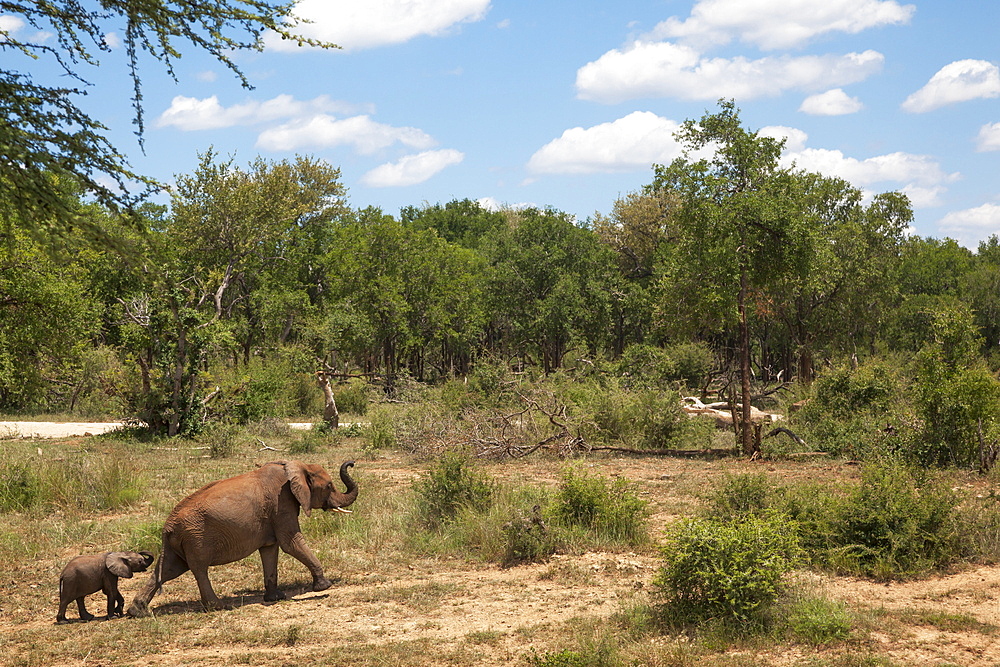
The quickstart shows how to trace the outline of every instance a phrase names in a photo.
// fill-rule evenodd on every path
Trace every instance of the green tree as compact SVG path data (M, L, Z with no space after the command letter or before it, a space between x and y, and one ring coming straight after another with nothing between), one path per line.
M629 194L616 200L609 216L596 215L591 226L601 240L616 253L619 274L610 292L611 300L613 335L611 340L613 353L617 356L622 354L628 345L646 342L651 333L653 317L653 289L660 254L664 245L670 242L672 218L678 208L674 193L661 190Z
M703 326L717 329L735 320L738 328L738 349L742 424L750 425L751 361L749 316L755 297L799 259L791 253L803 247L799 238L804 232L796 206L798 201L794 177L778 163L783 142L748 131L741 124L738 110L732 101L721 101L718 113L704 115L700 121L687 120L677 134L686 154L668 166L654 165L654 180L648 191L675 193L679 202L675 238L666 257L661 309L681 322L691 322L691 314L698 316ZM749 427L739 429L742 450L748 455L757 450ZM697 152L711 150L711 157L695 159Z
M209 53L235 74L244 87L251 87L233 57L240 50L261 50L264 31L273 31L282 37L317 46L333 46L296 36L292 4L262 0L213 0L209 2L167 2L163 0L132 0L83 4L74 0L54 0L50 2L3 1L0 9L7 20L0 32L0 53L5 54L0 74L0 182L1 189L14 195L3 200L4 233L9 237L14 224L51 243L77 229L106 244L115 242L94 219L84 215L65 198L66 187L78 187L111 211L127 210L158 184L133 172L120 152L106 139L107 128L84 111L75 101L86 92L86 68L101 66L101 56L113 51L105 35L115 33L121 38L133 89L134 122L141 143L143 128L141 62L148 57L158 62L175 78L173 66L185 45ZM55 72L46 78L39 63L53 66ZM53 40L36 40L38 31L55 35ZM140 216L132 218L134 225L142 221Z
M391 377L405 367L421 380L426 376L429 357L439 373L446 373L455 365L466 368L481 329L481 261L475 252L448 242L431 229L413 227L373 207L358 212L356 221L339 227L327 260L330 283L330 302L325 325L315 332L317 345L326 350L340 350L368 371L382 370Z
M798 260L769 292L774 311L789 332L789 340L797 356L796 377L802 382L811 382L814 374L813 358L817 348L839 346L852 354L860 341L872 343L888 312L896 305L898 294L897 276L899 249L913 215L905 196L898 193L878 194L868 206L862 205L862 192L843 180L810 173L796 173L795 177L800 187L799 215L803 224L803 233L798 237L803 246L795 251Z
M583 343L590 354L606 345L609 326L609 288L613 257L592 231L575 225L567 215L561 212L526 209L512 218L511 225L502 227L484 244L483 252L489 265L486 296L491 319L489 336L495 350L524 358L535 356L546 374L561 366L563 357L574 344Z
M257 158L245 170L234 166L232 160L220 161L211 149L201 156L198 169L191 175L178 176L173 198L169 233L178 248L180 260L205 296L204 308L214 309L214 316L223 320L240 352L243 363L248 363L254 347L286 341L314 304L315 286L325 281L320 269L329 244L329 227L347 216L346 190L340 181L340 171L324 162L300 155L293 161L272 162Z
M427 205L421 208L410 206L401 210L400 218L403 223L419 229L429 228L435 230L439 236L449 242L468 248L478 248L484 236L505 223L505 215L501 212L488 210L477 202L468 199L450 201L443 206L439 204Z
M78 368L83 354L99 330L101 308L87 292L86 272L68 256L53 258L22 230L14 228L5 249L0 250L0 408L7 411L69 409L71 389L79 382Z
M980 439L983 435L994 436L1000 427L1000 383L987 367L979 354L982 342L971 311L965 306L940 310L932 314L933 341L928 343L918 355L917 382L918 411L924 421L923 446L916 456L924 464L974 466L978 461Z

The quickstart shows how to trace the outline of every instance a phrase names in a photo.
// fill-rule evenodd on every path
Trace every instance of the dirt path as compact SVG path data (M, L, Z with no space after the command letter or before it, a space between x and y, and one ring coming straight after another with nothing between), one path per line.
M49 422L27 421L0 421L0 440L9 439L45 439L84 436L99 435L113 430L123 426L123 422ZM296 422L287 424L293 429L308 430L314 425L308 422L304 423Z

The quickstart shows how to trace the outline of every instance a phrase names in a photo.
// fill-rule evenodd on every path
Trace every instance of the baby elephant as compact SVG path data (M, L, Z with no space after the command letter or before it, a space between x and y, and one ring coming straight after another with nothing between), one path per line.
M77 556L68 563L61 574L59 584L60 602L56 620L58 624L68 622L65 616L67 606L76 599L81 620L88 621L93 620L94 616L87 612L84 597L100 590L107 596L107 619L123 615L123 597L118 590L118 577L131 578L134 572L144 572L153 562L155 557L147 551L134 552L127 551Z

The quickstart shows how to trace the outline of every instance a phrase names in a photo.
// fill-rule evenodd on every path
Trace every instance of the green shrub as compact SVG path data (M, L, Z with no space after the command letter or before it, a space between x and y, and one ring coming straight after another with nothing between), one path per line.
M386 406L380 406L370 413L368 425L364 434L367 440L366 450L372 452L394 448L398 441L392 413Z
M721 522L704 519L692 519L683 522L673 530L663 550L663 564L654 581L655 590L664 600L665 618L677 623L688 624L713 619L747 628L762 623L767 612L775 602L782 590L782 578L798 561L799 549L795 528L788 519L779 515L749 516L738 522Z
M838 518L834 538L837 546L831 554L831 563L836 569L883 579L911 576L942 567L958 559L960 550L955 513L958 499L954 492L937 478L919 470L892 461L869 464L864 468L860 486L845 499Z
M366 415L374 392L372 386L366 381L359 378L353 378L346 384L336 386L334 391L336 404L340 413L347 413L360 416Z
M208 445L210 457L214 459L228 458L237 452L243 432L241 428L234 425L215 422L208 425L202 437L203 441Z
M612 382L604 386L595 385L586 396L579 390L576 397L580 409L591 416L578 421L592 424L596 429L595 438L631 448L644 449L666 449L680 446L681 441L691 432L692 424L681 408L679 396L676 392L645 389L632 390Z
M24 463L8 463L0 467L0 511L8 512L25 510L35 505L41 494L40 482L32 467Z
M240 424L245 424L258 421L268 416L286 412L281 405L286 384L284 367L276 364L253 363L248 368L238 385L232 389L233 403L227 415Z
M580 474L572 467L565 469L551 512L555 521L568 528L581 528L599 537L615 543L640 544L647 540L646 520L648 515L647 504L637 496L627 480L619 478L608 484L604 479Z
M445 453L423 479L419 480L414 486L417 498L417 509L419 515L426 525L437 528L453 519L464 508L479 511L487 510L493 499L494 486L483 472L474 465L467 455L462 452L452 450Z
M722 484L707 495L705 512L708 518L719 521L740 521L751 515L757 516L765 513L776 504L775 490L764 473L751 473L736 475L727 475Z
M897 400L901 390L900 383L887 363L877 360L860 365L856 368L845 366L833 369L819 376L814 383L814 398L805 410L840 418L851 416L859 412L885 413L890 410L892 401Z
M715 363L714 354L708 345L701 343L683 343L666 347L659 347L643 344L633 344L625 349L617 366L617 371L626 381L627 386L635 388L650 388L659 389L687 387L700 387L710 373Z
M539 505L535 505L530 513L516 511L514 518L503 526L504 537L505 541L501 564L505 567L531 562L542 562L556 551L556 542L553 533L543 521Z
M595 667L598 665L607 663L595 662L594 657L585 653L568 649L563 649L559 651L547 651L541 654L533 653L528 658L529 664L535 667Z

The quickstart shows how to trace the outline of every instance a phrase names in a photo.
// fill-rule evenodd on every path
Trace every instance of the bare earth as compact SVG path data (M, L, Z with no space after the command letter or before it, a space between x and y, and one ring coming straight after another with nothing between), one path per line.
M143 665L296 664L297 659L310 664L340 646L398 651L396 662L388 652L385 664L468 665L529 665L529 655L559 648L551 643L554 633L566 623L602 623L631 604L645 602L659 564L655 553L588 553L577 556L558 556L548 563L508 568L440 558L395 563L380 554L343 553L344 566L332 589L317 594L306 590L308 576L293 560L283 557L279 571L292 599L274 604L262 603L257 559L213 569L213 579L234 610L205 614L198 611L198 590L188 574L166 585L152 605L159 617L183 618L184 635L171 638L165 649L141 659ZM804 665L819 657L842 656L858 647L901 665L959 665L976 667L1000 663L1000 568L976 566L953 574L912 582L887 585L852 578L799 574L806 584L830 597L846 601L853 612L880 614L891 620L885 630L866 631L852 647L783 646L758 652L751 649L732 650L733 664ZM605 476L623 476L637 484L653 509L652 521L657 531L683 513L693 490L726 473L760 469L787 479L807 477L831 482L857 475L856 468L834 461L808 464L731 461L714 462L611 457L587 461L587 467ZM52 632L102 632L103 622L53 627L57 593L49 576L68 554L53 554L53 563L40 564L33 585L40 589L36 600L14 608L2 602L16 582L0 581L0 641L22 632L51 637ZM367 479L389 487L409 485L419 472L402 456L392 455L363 463ZM923 619L936 615L968 616L986 625L977 629L945 630ZM30 433L99 432L98 425L30 423ZM146 575L119 582L127 604ZM121 661L107 662L79 659L51 664L130 664L127 647L122 648ZM555 467L529 472L541 484L553 483ZM91 612L100 613L103 596L89 597ZM0 650L0 664L18 664L11 657ZM671 644L682 640L658 637L650 644ZM427 651L426 660L413 661L413 652ZM122 618L109 624L147 623ZM247 641L246 636L264 636L260 641Z
M62 438L67 437L97 435L114 430L123 426L123 422L47 422L25 421L0 421L0 440L21 438L36 439ZM308 429L312 427L312 423L289 423L290 427L296 429Z

